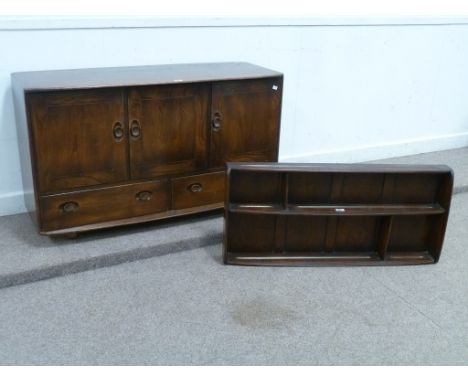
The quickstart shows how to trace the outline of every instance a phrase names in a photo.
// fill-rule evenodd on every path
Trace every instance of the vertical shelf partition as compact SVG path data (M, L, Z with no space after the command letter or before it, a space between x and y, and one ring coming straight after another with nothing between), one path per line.
M257 265L395 265L436 263L440 255L449 212L453 183L453 172L448 166L341 165L229 163L227 167L224 262L228 264Z

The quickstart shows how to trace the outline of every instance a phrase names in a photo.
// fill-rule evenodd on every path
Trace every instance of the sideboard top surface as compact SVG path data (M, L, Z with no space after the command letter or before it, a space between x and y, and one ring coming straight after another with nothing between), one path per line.
M259 66L243 62L225 62L221 63L202 63L141 66L96 68L61 70L18 72L11 75L14 85L26 91L39 91L109 87L168 84L202 82L225 80L233 80L250 79L282 76L282 73Z

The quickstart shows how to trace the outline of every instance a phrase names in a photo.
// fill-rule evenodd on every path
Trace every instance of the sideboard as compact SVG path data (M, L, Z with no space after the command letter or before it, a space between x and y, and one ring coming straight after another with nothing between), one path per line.
M20 147L25 204L37 223L41 234L74 236L77 232L154 220L222 208L225 184L225 163L229 161L277 161L283 81L282 73L247 63L209 63L26 72L12 74L12 85Z

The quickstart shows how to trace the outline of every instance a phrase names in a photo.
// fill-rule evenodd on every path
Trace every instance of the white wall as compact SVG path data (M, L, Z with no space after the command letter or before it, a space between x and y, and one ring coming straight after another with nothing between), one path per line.
M468 22L426 21L403 20L397 25L389 25L388 21L375 24L368 20L340 25L340 19L315 21L311 20L233 20L205 19L190 23L172 20L109 20L101 23L95 20L59 21L55 22L0 20L0 216L24 211L18 149L10 85L10 73L18 71L108 66L225 61L247 61L283 72L285 77L280 154L281 161L318 161L341 162L360 161L453 148L468 145Z

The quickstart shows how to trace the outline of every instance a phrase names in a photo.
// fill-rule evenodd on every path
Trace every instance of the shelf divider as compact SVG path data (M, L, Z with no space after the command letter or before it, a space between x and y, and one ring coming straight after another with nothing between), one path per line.
M392 225L393 221L393 217L391 216L387 216L383 218L379 232L378 241L379 239L378 248L378 252L381 259L382 260L384 260L387 252L390 239Z
M282 191L283 203L283 208L286 210L289 202L289 173L285 172L284 174L283 172L283 187Z

